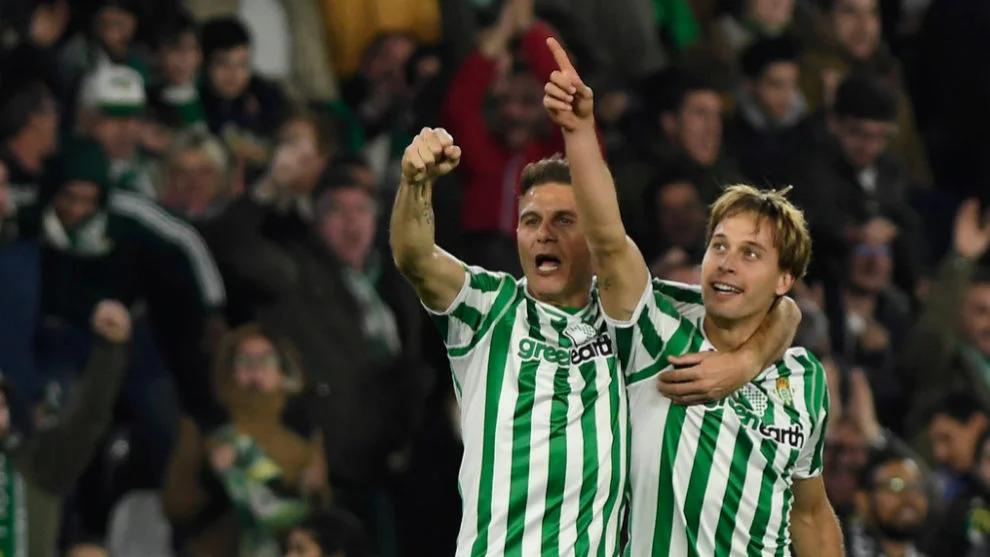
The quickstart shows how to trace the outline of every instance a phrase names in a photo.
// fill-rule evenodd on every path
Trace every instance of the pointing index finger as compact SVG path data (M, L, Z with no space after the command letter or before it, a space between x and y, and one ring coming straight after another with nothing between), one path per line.
M565 72L569 72L576 76L577 73L566 52L560 44L555 38L551 37L547 39L547 44L560 70Z

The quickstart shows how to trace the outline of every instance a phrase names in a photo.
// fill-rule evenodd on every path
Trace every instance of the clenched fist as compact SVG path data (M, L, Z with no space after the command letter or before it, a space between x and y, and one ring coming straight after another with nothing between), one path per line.
M109 342L117 344L128 342L131 337L131 321L128 309L116 300L103 300L97 305L92 318L92 326L94 331Z
M411 184L421 184L429 182L452 171L460 163L461 149L455 145L453 137L445 130L441 128L423 128L406 149L402 159L402 177Z
M582 129L593 129L594 125L593 111L594 107L593 92L582 80L562 47L555 38L547 38L547 44L554 57L559 69L552 72L549 81L545 86L544 106L551 120L565 132L572 132Z

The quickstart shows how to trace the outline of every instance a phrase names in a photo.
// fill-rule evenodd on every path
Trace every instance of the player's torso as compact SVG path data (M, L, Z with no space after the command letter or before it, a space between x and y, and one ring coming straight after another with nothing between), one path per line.
M617 371L611 343L596 303L573 315L531 300L522 291L480 346L463 361L452 360L461 389L461 412L465 451L460 477L464 511L457 555L614 555L617 546L622 497L626 485L627 411L623 381Z
M765 369L753 382L719 403L688 407L675 406L657 391L655 378L636 383L628 387L631 428L630 478L632 494L630 525L631 555L685 556L690 555L773 555L782 544L787 555L788 533L786 527L791 497L791 473L802 447L809 439L812 421L794 388L803 389L803 377L792 377L786 366ZM703 338L693 342L690 351L713 349Z

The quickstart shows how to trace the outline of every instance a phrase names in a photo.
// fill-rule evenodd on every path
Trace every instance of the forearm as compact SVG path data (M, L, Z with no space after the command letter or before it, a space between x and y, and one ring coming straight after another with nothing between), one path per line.
M404 177L400 183L394 203L390 225L390 244L397 267L407 276L421 274L424 266L428 265L436 249L435 236L434 213L432 203L432 183L426 183L420 186L411 186Z
M755 371L754 376L764 369L782 358L787 349L791 346L801 319L801 312L796 303L789 297L785 297L779 299L765 318L758 329L743 345L740 349L741 354L752 362Z
M594 125L565 135L565 148L572 175L572 184L582 230L593 253L608 253L625 249L627 242L627 235L622 221L615 184L602 153Z
M411 185L403 177L398 190L392 212L390 230L390 244L396 266L413 286L423 303L434 311L446 311L453 302L465 281L466 273L460 262L435 245L434 215L432 201L432 182L421 185Z
M796 557L840 557L844 556L841 531L836 517L830 506L826 504L817 506L809 512L803 512L796 509L792 512L790 531Z

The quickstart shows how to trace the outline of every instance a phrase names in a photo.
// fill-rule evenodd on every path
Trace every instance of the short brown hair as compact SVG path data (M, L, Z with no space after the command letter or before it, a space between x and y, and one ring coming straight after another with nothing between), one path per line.
M761 190L748 185L733 185L726 188L712 206L706 233L706 242L710 242L715 229L722 220L743 213L751 213L757 216L759 221L767 220L772 227L773 241L779 255L779 268L789 273L796 279L804 278L811 258L811 241L806 220L802 212L784 197L791 186L780 190Z
M520 192L523 196L533 187L549 183L571 184L571 176L569 162L559 153L552 156L529 164L523 169L520 180Z

